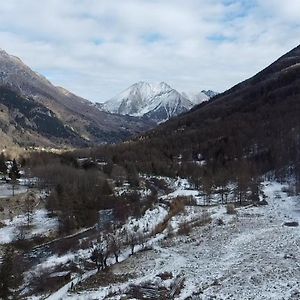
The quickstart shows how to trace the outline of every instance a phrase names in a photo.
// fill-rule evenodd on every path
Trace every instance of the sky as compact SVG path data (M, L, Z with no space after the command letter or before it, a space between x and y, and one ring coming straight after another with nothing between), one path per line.
M136 82L140 81L159 82L163 81L180 91L196 92L206 88L221 92L251 76L300 43L300 0L115 0L10 0L0 2L0 48L19 57L34 70L42 74L55 84L66 88L76 94L92 101L101 102L109 99Z

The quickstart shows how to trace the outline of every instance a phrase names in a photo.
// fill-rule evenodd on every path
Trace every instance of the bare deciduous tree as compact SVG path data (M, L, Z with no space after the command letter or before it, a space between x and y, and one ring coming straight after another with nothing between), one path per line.
M118 263L118 259L121 251L122 241L120 235L117 233L113 233L108 236L108 244L109 252L113 254L115 256L115 260L117 264Z
M23 210L26 216L27 227L29 227L32 221L34 208L35 204L35 195L32 193L30 193L25 197L24 202Z
M131 250L131 255L135 254L134 253L134 249L135 247L138 243L138 230L139 230L138 226L135 226L132 231L127 232L127 242L130 246Z

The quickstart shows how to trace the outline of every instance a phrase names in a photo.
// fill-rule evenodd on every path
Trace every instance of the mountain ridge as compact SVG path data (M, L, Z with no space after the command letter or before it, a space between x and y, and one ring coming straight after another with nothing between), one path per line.
M3 50L0 50L0 87L5 91L9 90L15 94L16 98L21 99L31 99L39 106L43 106L53 114L57 120L72 130L77 137L75 144L64 139L63 144L77 146L89 145L122 141L130 137L154 126L150 121L140 119L126 116L117 115L101 111L95 107L93 103L70 92L63 88L54 86L46 77L35 72L22 62L18 57L10 55ZM33 139L31 144L60 146L60 142L55 138L53 139L50 135L41 139ZM5 119L11 122L16 122L14 115L18 112L8 110L7 113L11 115ZM16 135L20 137L16 143L23 144L22 138L16 132ZM20 131L18 125L14 130ZM30 128L33 132L35 127Z
M180 93L165 82L156 83L152 83L141 81L132 85L114 97L100 105L98 105L99 108L109 112L141 117L151 119L157 123L161 123L167 120L191 109L195 105L208 100L210 97L205 92L205 91L197 93Z

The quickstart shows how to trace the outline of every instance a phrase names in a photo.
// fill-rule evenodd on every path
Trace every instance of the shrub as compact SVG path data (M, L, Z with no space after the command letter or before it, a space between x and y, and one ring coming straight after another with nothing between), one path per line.
M203 226L211 222L212 220L210 213L209 213L206 211L205 210L197 220L193 222L193 227Z
M227 214L236 214L236 212L235 205L231 203L229 203L228 205L227 203L226 210Z
M185 199L185 205L188 206L197 206L197 202L195 198L192 196L188 196L184 197Z
M174 216L184 211L185 209L186 200L185 198L177 197L176 199L171 202L170 207L170 213L173 217Z
M163 222L156 225L151 233L151 236L155 235L159 233L161 233L166 229L168 222L168 220L164 221Z
M220 218L219 217L216 221L217 226L221 226L224 225L224 221Z
M180 235L189 235L191 232L191 228L190 224L189 224L185 222L186 223L182 223L179 228L177 232Z
M173 277L173 276L172 272L164 272L157 275L157 276L161 278L162 280L166 280L174 278Z
M168 238L172 238L174 235L174 229L172 225L170 223L167 228L167 234Z
M289 196L295 196L295 192L293 187L291 186L285 186L287 187L283 187L281 190Z

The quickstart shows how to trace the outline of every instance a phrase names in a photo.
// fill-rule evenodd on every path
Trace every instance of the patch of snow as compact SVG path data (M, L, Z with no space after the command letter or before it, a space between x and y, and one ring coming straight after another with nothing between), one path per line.
M160 206L157 206L152 209L148 209L142 217L137 219L135 218L130 218L128 222L125 226L125 228L129 231L135 231L135 228L137 228L139 232L144 233L150 233L155 227L157 225L163 221L167 215L168 214L168 210L164 207Z
M47 236L52 232L57 229L58 223L57 219L48 217L47 211L44 209L40 209L35 211L32 217L32 220L28 237L31 237L35 235L43 235ZM4 220L3 222L6 226L0 229L0 244L6 244L11 242L15 239L18 226L22 226L27 224L27 220L25 215L20 215L13 218L13 220Z
M12 184L4 183L0 183L0 198L4 198L11 197L13 193L13 189L14 189L14 193L15 195L20 194L27 192L27 187L20 185L14 185L14 188Z

